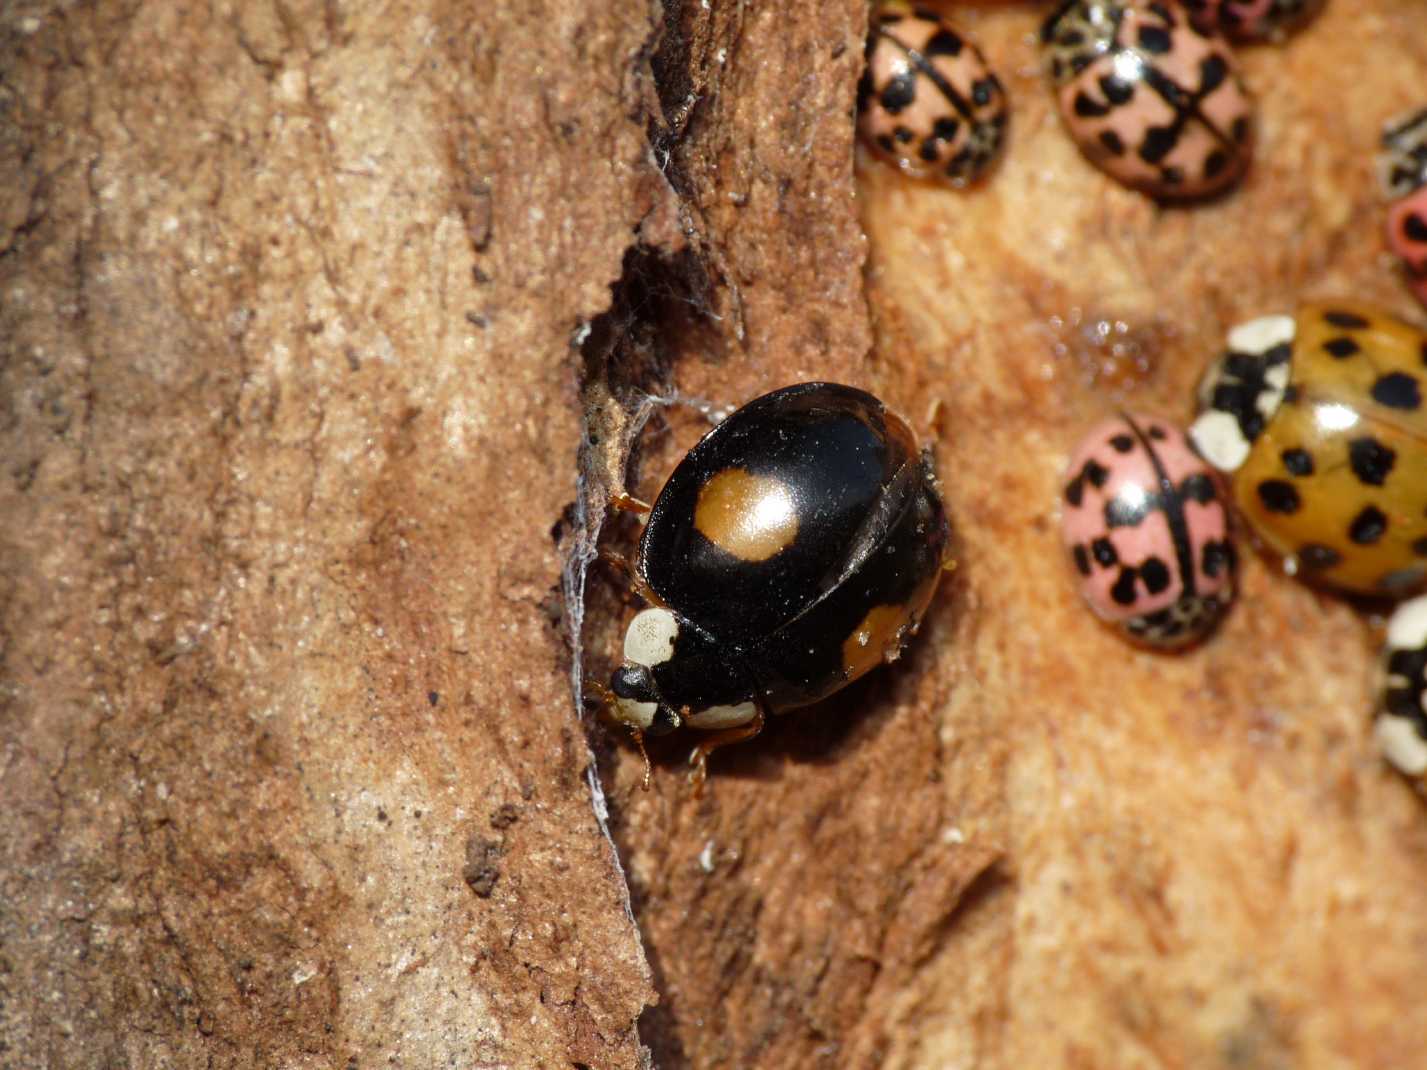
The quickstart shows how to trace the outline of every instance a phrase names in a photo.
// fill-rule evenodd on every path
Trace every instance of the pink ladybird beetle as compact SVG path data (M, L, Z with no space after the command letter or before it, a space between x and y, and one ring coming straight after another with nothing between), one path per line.
M1062 532L1086 601L1099 617L1122 628L1133 640L1168 649L1189 644L1209 630L1233 597L1235 557L1224 500L1214 471L1196 454L1182 431L1164 419L1123 413L1094 427L1084 438L1070 460L1063 497Z
M1192 24L1185 10L1172 0L1066 0L1044 22L1040 33L1048 72L1057 94L1061 113L1075 141L1090 160L1120 182L1160 199L1200 199L1223 191L1240 178L1250 162L1253 106L1228 45L1219 36L1203 33Z
M1192 22L1202 31L1208 33L1218 32L1233 40L1244 42L1277 41L1309 19L1323 5L1323 0L1183 0Z
M1411 288L1420 301L1427 306L1427 107L1387 127L1382 138L1384 148L1382 174L1384 186L1391 200L1387 221L1387 240L1390 247L1404 262Z
M867 44L866 64L858 90L859 132L872 151L910 176L937 178L959 188L980 178L992 163L1002 145L1008 114L1006 97L1001 84L971 40L930 9L890 0L877 6Z

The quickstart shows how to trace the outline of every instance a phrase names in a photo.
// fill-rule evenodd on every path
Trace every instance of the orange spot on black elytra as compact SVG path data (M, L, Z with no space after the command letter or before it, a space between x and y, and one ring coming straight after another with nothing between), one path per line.
M756 562L766 560L791 545L796 538L799 527L796 500L787 485L771 477L754 475L741 468L727 468L711 477L700 490L694 516L694 527L714 545L741 560Z

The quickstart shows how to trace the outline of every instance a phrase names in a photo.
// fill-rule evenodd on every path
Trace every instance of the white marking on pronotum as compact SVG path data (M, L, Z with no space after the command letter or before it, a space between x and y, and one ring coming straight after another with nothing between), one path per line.
M672 658L675 641L678 635L678 624L672 613L666 609L654 607L643 610L632 620L627 630L624 643L624 655L627 662L647 666L662 664Z
M686 719L686 723L691 727L702 730L708 730L740 726L753 720L757 712L755 704L750 701L732 705L713 706L690 714Z
M651 725L658 708L657 703L619 697L614 701L618 712L617 719L622 723L633 725L643 730L647 730Z
M1375 735L1382 753L1391 764L1404 774L1415 776L1427 772L1427 742L1418 734L1416 726L1411 719L1384 713L1376 719Z
M1420 648L1427 644L1427 596L1421 596L1402 603L1393 614L1389 621L1387 635L1387 644L1390 649L1411 650Z
M1195 447L1201 455L1218 469L1228 472L1236 471L1249 456L1251 444L1242 432L1234 415L1220 410L1209 410L1200 415L1189 428L1189 435Z
M1230 330L1227 337L1228 346L1234 353L1261 354L1278 345L1292 342L1296 333L1296 324L1294 318L1288 315L1269 315L1239 324Z
M1282 363L1268 368L1265 373L1265 382L1270 389L1261 391L1255 401L1256 406L1265 419L1269 419L1275 414L1282 403L1288 383L1290 372L1290 364Z

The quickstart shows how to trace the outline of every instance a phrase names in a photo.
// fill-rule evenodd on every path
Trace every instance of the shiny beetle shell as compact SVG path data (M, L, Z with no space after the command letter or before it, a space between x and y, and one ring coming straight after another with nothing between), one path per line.
M1233 40L1244 42L1278 41L1310 19L1323 5L1323 0L1182 0L1195 26L1205 33L1219 33Z
M1427 384L1427 333L1361 302L1335 301L1305 304L1295 316L1267 316L1236 327L1228 336L1228 352L1208 370L1200 386L1200 413L1189 432L1200 453L1233 478L1233 495L1240 511L1265 544L1284 558L1287 572L1357 593L1402 597L1427 580L1427 411L1422 394Z
M1085 599L1099 617L1120 627L1133 639L1155 646L1176 647L1194 641L1212 626L1233 596L1235 558L1225 506L1216 474L1194 452L1180 429L1156 417L1122 414L1091 429L1071 457L1063 494L1062 533Z
M1383 134L1382 179L1390 202L1386 223L1388 247L1403 261L1411 289L1423 304L1427 306L1427 107L1387 127Z
M1193 26L1183 8L1170 0L1067 0L1043 23L1041 38L1049 74L1067 127L1087 158L1123 184L1160 199L1193 199L1220 193L1242 177L1251 157L1252 103L1227 44L1218 35L1206 35Z
M949 528L928 454L919 451L909 427L872 395L847 386L814 382L790 386L758 398L732 413L691 449L669 478L652 508L641 540L636 570L654 605L637 615L626 636L625 659L611 681L615 718L642 730L668 731L681 725L723 729L755 721L762 714L824 699L882 662L894 659L917 627L942 573Z
M866 51L866 64L858 91L859 133L872 151L908 175L940 179L958 187L974 181L985 173L1001 149L1008 115L1005 91L973 42L933 11L903 3L884 3L876 9Z
M1420 777L1427 773L1427 595L1403 602L1395 611L1389 621L1379 677L1379 711L1375 726L1375 734L1381 751L1391 764L1407 776Z

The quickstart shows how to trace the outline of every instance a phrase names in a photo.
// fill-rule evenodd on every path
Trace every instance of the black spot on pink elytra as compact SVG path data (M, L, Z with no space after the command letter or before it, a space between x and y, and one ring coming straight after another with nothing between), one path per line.
M1139 568L1140 576L1150 594L1159 594L1167 588L1171 578L1169 570L1165 563L1159 558L1151 555Z
M928 41L924 49L924 54L929 57L940 56L958 56L964 47L963 39L950 29L944 28L933 35Z
M1135 591L1136 573L1134 569L1128 568L1123 568L1110 592L1112 599L1119 605L1127 606L1134 603L1136 596Z
M938 139L946 141L953 141L959 132L960 124L957 119L945 116L936 119L933 125L933 136Z
M1234 561L1235 553L1232 544L1226 540L1222 541L1210 540L1203 547L1201 569L1205 576L1212 578L1216 577L1220 572L1232 569Z
M1172 47L1172 36L1164 27L1143 24L1139 27L1138 38L1138 45L1147 52L1152 54L1161 55L1168 53Z
M1092 543L1091 548L1095 561L1103 567L1111 567L1118 563L1118 555L1112 542L1108 538L1098 537Z
M1198 94L1201 98L1207 96L1224 82L1229 73L1228 65L1223 56L1214 52L1200 63L1200 76L1201 82Z
M1098 118L1110 114L1111 108L1103 104L1081 91L1076 96L1073 102L1073 109L1076 116L1084 118Z
M1178 143L1178 133L1174 127L1149 127L1146 132L1138 151L1140 158L1151 165L1158 165Z
M914 72L907 71L892 79L883 89L879 97L880 104L888 112L895 115L905 109L916 99L916 77Z
M1091 575L1092 569L1088 554L1084 545L1077 543L1073 548L1072 553L1076 568L1082 575L1087 577Z
M1182 482L1179 489L1180 497L1186 501L1192 501L1202 504L1206 504L1216 499L1216 490L1213 480L1204 473L1193 473Z
M1111 107L1119 107L1128 103L1133 97L1135 90L1134 82L1124 80L1112 73L1101 77L1098 81L1099 87Z
M1139 525L1145 517L1159 507L1159 495L1148 495L1132 503L1118 496L1106 502L1104 508L1104 515L1106 526L1111 529L1122 527L1134 527Z

